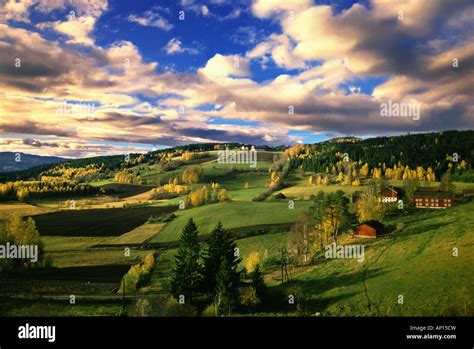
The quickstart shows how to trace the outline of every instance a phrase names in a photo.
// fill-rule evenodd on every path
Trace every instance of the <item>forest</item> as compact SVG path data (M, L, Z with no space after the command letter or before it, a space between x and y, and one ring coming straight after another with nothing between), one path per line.
M331 173L337 175L348 170L364 171L363 167L367 166L370 174L376 173L374 177L380 177L377 172L381 171L389 178L403 179L415 176L410 171L416 171L422 173L418 179L432 181L440 178L449 169L453 174L455 181L474 182L474 174L470 169L474 159L474 154L472 150L474 145L474 131L447 131L445 132L386 137L379 137L362 140L358 139L337 139L311 145L297 145L286 150L286 154L289 156L292 170L300 167L306 171L313 171L317 173Z

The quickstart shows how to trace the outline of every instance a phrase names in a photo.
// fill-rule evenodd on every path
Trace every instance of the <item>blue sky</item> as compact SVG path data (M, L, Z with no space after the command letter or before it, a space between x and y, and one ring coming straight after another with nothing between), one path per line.
M473 103L468 84L460 81L460 77L468 78L473 75L474 47L469 32L473 31L474 13L472 1L460 0L450 5L440 0L435 0L422 4L405 0L384 1L242 0L179 0L175 1L69 0L26 0L20 3L12 0L0 3L0 79L0 94L4 102L0 110L0 150L19 150L32 153L73 157L111 154L199 142L237 142L273 145L316 142L339 136L370 136L472 128ZM388 102L419 104L423 113L419 121L406 117L382 118L380 107ZM58 112L58 105L68 104L68 113ZM95 109L92 116L87 107L92 105ZM461 63L454 68L453 59Z

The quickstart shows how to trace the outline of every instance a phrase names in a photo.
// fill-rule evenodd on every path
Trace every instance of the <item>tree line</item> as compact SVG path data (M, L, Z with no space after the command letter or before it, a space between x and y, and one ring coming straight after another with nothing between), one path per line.
M56 197L96 195L102 191L99 188L93 187L86 184L80 184L76 181L66 180L60 178L50 177L42 177L40 181L24 181L8 182L0 185L0 200L15 200L24 201L30 198L44 198L53 196Z
M474 131L448 131L436 133L418 134L392 137L379 137L361 140L336 140L310 145L299 145L289 148L285 152L290 159L291 169L301 168L306 171L313 171L317 173L331 173L336 176L340 171L347 175L347 171L342 171L341 167L348 163L359 166L358 170L362 171L362 166L367 164L371 173L381 171L381 175L401 177L406 176L413 177L413 173L405 174L405 169L418 172L419 167L423 169L426 180L433 180L433 178L441 178L442 174L449 170L458 179L470 180L472 176L472 166L474 159ZM389 167L394 173L385 174ZM400 174L400 167L403 167L403 173ZM415 174L420 177L419 173Z

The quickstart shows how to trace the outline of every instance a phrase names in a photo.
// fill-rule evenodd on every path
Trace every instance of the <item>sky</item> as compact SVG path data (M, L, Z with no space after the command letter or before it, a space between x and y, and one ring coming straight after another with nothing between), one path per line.
M363 137L474 128L474 2L470 0L375 0L359 1L337 0L179 0L173 1L115 0L0 0L0 150L67 157L80 157L141 152L184 144L204 142L239 142L254 145L287 145L318 142L335 137L352 136ZM380 112L389 105L389 115Z

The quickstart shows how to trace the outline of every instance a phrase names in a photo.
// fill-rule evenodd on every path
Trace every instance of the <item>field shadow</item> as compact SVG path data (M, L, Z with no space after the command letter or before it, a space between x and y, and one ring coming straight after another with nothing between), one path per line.
M411 226L408 231L404 228L397 232L394 233L398 235L399 236L403 236L403 237L416 235L429 232L434 230L438 230L439 228L453 224L456 221L449 221L447 222L423 225L418 228L413 229ZM417 221L418 224L422 221Z
M163 206L159 207L114 208L108 209L70 210L32 216L41 236L118 236L128 232L143 224L152 216L161 216L176 210L177 206Z
M42 268L12 272L6 272L1 274L0 281L17 280L24 280L26 283L34 280L48 280L89 282L110 283L115 283L120 281L125 273L130 269L130 264L115 264L113 265L104 265L71 267L59 268L54 267L50 268Z
M294 312L296 307L288 302L289 296L294 295L296 299L302 300L306 309L311 312L322 311L329 306L346 298L349 298L359 292L349 292L338 296L324 297L316 297L325 292L338 287L346 287L351 285L360 284L362 294L364 281L380 276L386 273L383 268L375 268L369 270L364 274L364 269L350 273L336 273L327 277L308 280L294 280L269 288L269 300L265 306L265 310L271 312Z

